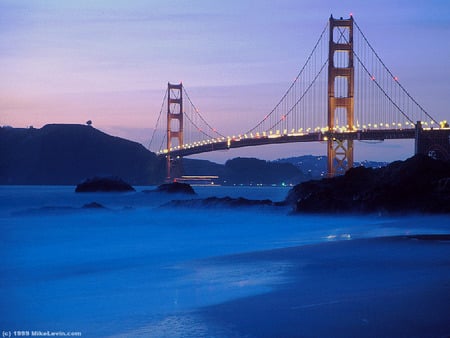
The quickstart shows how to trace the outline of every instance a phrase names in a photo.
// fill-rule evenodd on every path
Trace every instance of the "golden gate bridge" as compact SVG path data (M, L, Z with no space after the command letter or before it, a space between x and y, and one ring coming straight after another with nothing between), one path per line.
M417 139L418 134L426 130L435 130L445 126L436 121L409 93L377 54L352 16L347 19L330 17L302 68L277 104L253 127L231 136L226 135L210 125L194 104L182 83L168 85L150 143L150 149L166 158L168 179L181 175L178 169L182 157L207 152L234 148L282 143L301 142L326 142L328 159L327 171L329 176L341 174L353 165L354 140Z

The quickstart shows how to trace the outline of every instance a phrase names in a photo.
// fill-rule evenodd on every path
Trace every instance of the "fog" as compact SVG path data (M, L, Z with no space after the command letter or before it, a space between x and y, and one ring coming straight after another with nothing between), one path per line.
M242 255L253 255L270 250L298 247L313 248L329 242L344 243L362 239L415 234L449 234L450 218L445 216L414 215L410 216L292 215L289 207L198 208L172 207L159 207L169 200L194 198L190 197L142 192L154 187L137 187L137 192L120 194L106 193L74 194L74 187L5 187L0 187L0 253L1 257L0 274L0 330L41 330L82 332L84 336L140 335L149 336L241 336L240 332L231 331L233 324L220 325L201 314L204 309L247 297L268 294L291 282L294 263L291 259L236 259ZM195 198L231 196L282 201L289 188L272 187L194 187L198 194ZM94 201L103 205L105 209L88 209L81 206Z

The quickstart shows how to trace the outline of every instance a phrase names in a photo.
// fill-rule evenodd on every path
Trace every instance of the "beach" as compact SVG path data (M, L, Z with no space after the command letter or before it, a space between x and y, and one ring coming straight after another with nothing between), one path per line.
M237 336L248 337L444 337L450 335L450 236L431 236L426 238L406 237L392 237L338 242L258 252L218 259L237 268L242 264L266 264L272 262L286 262L290 264L286 282L275 286L273 291L228 302L206 308L201 313L207 320L235 330Z

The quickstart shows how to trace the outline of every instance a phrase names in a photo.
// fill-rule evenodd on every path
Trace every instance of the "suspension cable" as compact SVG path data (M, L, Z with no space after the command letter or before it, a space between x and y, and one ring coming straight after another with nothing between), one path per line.
M413 120L397 105L387 93L381 86L376 79L372 75L363 63L356 52L354 50L353 52L354 56L358 59L357 60L363 68L367 74L371 77L372 80L376 85L382 92L386 97L398 110L404 117L412 123L414 124Z
M168 92L168 89L166 89L164 97L162 103L158 118L157 119L154 130L153 131L149 144L148 149L150 149L154 139L157 128L159 124L160 119L162 115L163 110L167 96ZM161 147L160 148L161 150Z
M208 123L204 118L197 108L193 103L188 94L184 86L183 87L183 91L188 100L200 118L207 126L209 128L215 133L222 137L225 137L225 135L224 135L219 132ZM194 126L196 125L188 118Z
M306 95L315 83L318 78L322 72L325 68L325 67L328 63L328 59L327 59L322 66L319 71L306 89L300 97L295 103L288 111L283 117L286 118L295 108ZM278 125L281 121L279 120L273 125L268 129L272 129Z
M264 119L259 122L256 126L246 132L246 134L252 133L255 130L270 116L272 115L284 100L288 94L294 86L304 71L307 65L311 59L318 46L324 35L328 27L329 23L327 22L316 43L313 49L309 55L305 63L296 77L279 101L271 111L270 113L266 115Z
M369 47L376 57L380 62L385 69L393 79L397 79L396 78L390 70L381 59L376 52L365 36L364 34L354 19L354 23L358 30ZM433 121L436 121L431 115L427 113L423 107L416 101L402 85L398 80L395 80L399 86L403 91L419 108L423 113Z
M184 114L184 118L185 116L189 121L199 132L205 136L207 136L209 138L213 139L214 137L205 132L195 124L191 118L190 118L188 114Z

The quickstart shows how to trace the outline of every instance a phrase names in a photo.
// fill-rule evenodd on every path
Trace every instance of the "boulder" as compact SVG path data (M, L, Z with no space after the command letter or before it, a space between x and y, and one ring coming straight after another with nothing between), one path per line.
M132 186L121 179L121 178L112 176L114 177L95 177L87 179L83 182L77 185L75 192L123 192L136 191Z
M196 194L194 190L189 184L177 182L172 182L174 183L169 183L163 184L158 186L156 190L158 192L162 192L176 194L185 194L194 195Z

